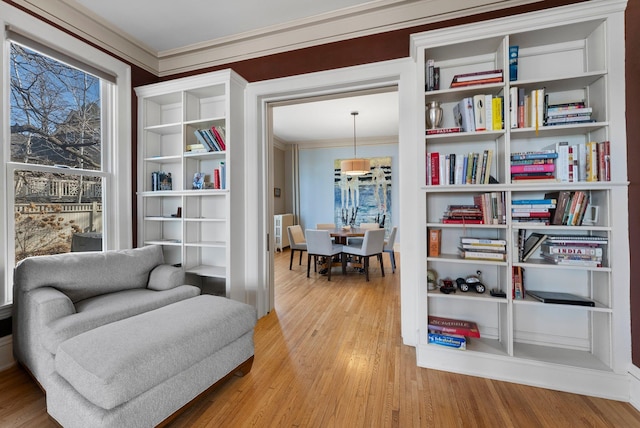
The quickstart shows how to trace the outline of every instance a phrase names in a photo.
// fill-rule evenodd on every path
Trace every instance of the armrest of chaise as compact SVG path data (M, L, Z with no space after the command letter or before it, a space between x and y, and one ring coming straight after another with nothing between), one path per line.
M156 291L168 290L176 287L185 284L185 274L182 268L167 264L161 264L152 269L150 273L147 288Z

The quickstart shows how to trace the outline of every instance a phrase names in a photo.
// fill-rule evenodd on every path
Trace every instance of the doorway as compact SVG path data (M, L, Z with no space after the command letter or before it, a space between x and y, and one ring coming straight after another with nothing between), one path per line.
M398 206L413 207L420 194L419 186L410 184L419 183L420 160L416 158L415 128L415 110L419 100L415 75L415 65L409 58L389 61L253 83L247 87L246 99L246 140L249 148L245 154L245 197L247 208L245 217L246 253L247 270L244 278L245 284L246 301L257 308L259 316L263 316L273 308L273 246L272 240L273 218L273 196L272 153L270 106L278 102L292 102L309 98L394 86L398 87L399 114L398 161L402 166L398 173ZM421 276L413 269L404 269L400 272L401 288L401 320L404 342L409 345L417 344L417 306L414 302ZM419 206L414 209L404 209L399 212L398 219L399 230L403 230L410 225L418 225L421 213ZM406 234L400 242L400 252L407 246L414 249L419 248L418 234ZM403 260L419 262L419 254L415 251L406 254Z
M397 85L269 103L267 116L272 122L266 126L272 131L268 138L271 143L272 161L269 172L274 182L273 214L293 214L294 223L301 225L303 229L315 228L316 224L323 223L341 224L341 219L336 217L335 181L334 166L336 160L353 157L355 149L355 132L357 136L357 155L368 158L390 159L393 164L388 167L390 183L398 183L398 134L399 106ZM390 185L391 199L384 204L385 216L379 215L389 230L398 224L398 192ZM376 221L372 214L361 210L355 217L356 223ZM280 234L286 234L286 230L277 229L273 232L277 240ZM352 120L352 111L358 111L358 123ZM360 178L361 183L371 181L371 177ZM274 252L281 248L274 242ZM295 269L301 269L297 262Z

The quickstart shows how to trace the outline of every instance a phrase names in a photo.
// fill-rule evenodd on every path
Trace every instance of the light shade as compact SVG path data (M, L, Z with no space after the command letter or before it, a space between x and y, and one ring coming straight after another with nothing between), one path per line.
M370 171L370 163L369 159L357 158L352 159L341 160L341 173L352 176L356 176L368 174Z

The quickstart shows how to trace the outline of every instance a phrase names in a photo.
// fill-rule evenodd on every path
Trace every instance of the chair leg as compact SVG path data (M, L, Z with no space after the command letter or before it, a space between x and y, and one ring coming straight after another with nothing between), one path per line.
M386 276L385 275L383 263L383 254L379 252L378 257L380 265L381 273L382 273L382 277Z
M327 259L327 267L328 273L327 271L328 281L332 280L331 279L332 263L332 256L329 256Z
M369 257L367 256L365 257L363 257L363 262L365 273L366 280L368 283L369 279Z
M294 256L295 249L291 249L290 261L290 265L289 270L292 270L292 263ZM302 254L302 252L300 252L300 257Z
M396 252L392 251L390 252L389 252L391 264L392 266L392 273L395 273L396 267L395 253Z
M307 269L307 278L311 277L310 276L311 257L311 254L308 254Z
M299 265L301 265L303 253L304 250L299 250L300 253L299 258Z
M341 253L341 257L342 273L344 275L346 274L346 270L347 258L345 253Z

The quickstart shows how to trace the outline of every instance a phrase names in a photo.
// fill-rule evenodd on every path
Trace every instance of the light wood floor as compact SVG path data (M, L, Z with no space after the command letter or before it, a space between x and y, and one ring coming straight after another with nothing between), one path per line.
M288 271L289 251L276 255L276 310L258 321L255 333L255 360L252 371L243 378L236 377L204 397L172 423L172 427L511 427L640 427L640 414L630 404L420 368L416 366L414 349L403 345L400 337L399 274L392 274L388 268L386 278L381 278L377 263L372 260L371 282L367 283L363 275L351 273L344 277L337 268L330 283L325 276L314 274L307 280L305 261L299 267L295 262L293 271ZM21 368L16 367L0 374L0 427L42 427L55 426L47 419L43 394Z

